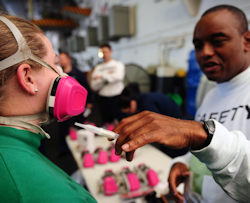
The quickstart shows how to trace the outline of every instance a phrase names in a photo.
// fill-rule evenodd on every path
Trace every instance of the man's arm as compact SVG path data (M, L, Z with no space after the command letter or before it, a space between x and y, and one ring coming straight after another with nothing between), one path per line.
M101 77L102 73L102 72L99 71L99 66L96 66L92 74L91 75L90 85L91 89L95 91L99 91L103 86L105 84L105 80Z
M107 81L109 82L107 83L113 83L119 81L123 81L125 74L125 68L124 64L120 62L116 62L116 63L114 67L111 68L113 69L108 70L103 73L102 78ZM112 65L114 65L113 63Z
M245 135L238 131L230 132L218 122L214 121L216 126L216 130L214 134L213 138L209 146L202 149L198 151L192 151L193 154L202 162L206 164L209 169L212 173L215 180L225 191L230 196L236 200L243 202L248 202L250 198L250 142L246 139Z
M181 149L186 147L190 147L193 149L197 149L205 143L207 136L206 132L203 127L203 125L199 122L187 120L183 120L177 119L148 111L144 111L128 118L123 119L114 131L120 135L116 142L116 153L119 154L123 151L127 152L127 160L131 161L133 158L133 151L142 146L153 142L157 142L165 145L173 149Z
M246 201L250 199L250 142L246 140L243 134L239 132L230 132L215 120L215 132L210 144L202 149L200 149L206 141L208 136L201 123L193 121L187 121L173 118L157 114L152 112L145 111L134 116L122 120L122 122L113 130L120 135L117 140L115 145L117 154L121 154L122 150L126 152L126 158L131 161L133 158L134 151L141 146L154 142L158 142L164 144L169 147L174 149L178 149L186 147L190 147L193 154L206 164L213 174L214 178L231 197L239 201Z

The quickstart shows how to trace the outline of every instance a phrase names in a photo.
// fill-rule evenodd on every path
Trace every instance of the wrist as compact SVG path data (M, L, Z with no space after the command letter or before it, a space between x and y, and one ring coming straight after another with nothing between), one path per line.
M190 140L191 145L190 146L191 150L199 150L203 148L204 148L209 145L212 139L215 128L214 122L211 120L203 122L197 122L197 127L191 138L191 142Z

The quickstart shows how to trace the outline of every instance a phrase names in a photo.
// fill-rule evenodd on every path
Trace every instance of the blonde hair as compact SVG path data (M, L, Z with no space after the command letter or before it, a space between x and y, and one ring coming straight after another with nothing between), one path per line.
M27 44L31 50L32 53L37 56L41 58L45 56L47 51L46 47L41 38L41 34L43 34L42 30L39 27L28 21L17 17L3 14L0 15L1 16L3 16L9 19L10 21L16 25L16 26L20 31L25 39ZM12 55L17 51L18 47L16 40L14 36L8 27L1 21L0 22L0 36L1 34L0 43L0 60L2 60ZM31 65L33 69L34 68L39 68L42 66L37 63L31 60L28 60L12 66L11 66L4 70L0 71L0 89L8 79L12 76L13 76L17 69L19 65L23 63L27 63Z

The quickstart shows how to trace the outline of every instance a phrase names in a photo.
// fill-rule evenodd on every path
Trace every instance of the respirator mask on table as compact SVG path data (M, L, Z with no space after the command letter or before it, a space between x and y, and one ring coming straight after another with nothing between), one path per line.
M36 56L32 53L25 40L18 28L8 19L6 17L0 16L0 20L10 29L16 40L18 46L18 50L12 55L0 61L0 71L26 60L30 59L36 62L44 67L52 70L60 76L56 78L52 81L48 94L46 109L46 113L43 113L34 115L18 116L14 116L6 117L0 116L0 124L10 125L22 127L36 131L50 139L50 137L40 126L27 122L43 118L42 119L44 120L40 123L46 123L53 118L55 118L60 121L64 121L72 117L80 114L84 112L85 107L87 98L87 90L76 81L73 77L67 76L59 72L40 58Z

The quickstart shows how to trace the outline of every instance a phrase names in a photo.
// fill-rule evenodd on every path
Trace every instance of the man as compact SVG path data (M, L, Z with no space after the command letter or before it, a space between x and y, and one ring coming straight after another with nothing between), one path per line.
M119 98L119 104L121 111L130 115L141 112L145 110L151 111L154 112L173 117L177 118L181 118L182 117L182 113L180 107L171 99L168 96L161 93L156 92L144 93L140 93L140 92L136 90L138 85L132 83L127 86L124 89L121 94Z
M103 118L103 122L111 123L119 117L118 98L122 91L124 87L123 81L125 74L125 69L124 64L116 60L112 59L112 52L110 44L104 44L100 46L100 50L103 55L103 60L104 62L96 66L92 72L90 85L92 89L98 93L100 106L100 110Z
M249 109L248 105L250 101L249 89L250 71L248 67L250 63L249 56L249 41L248 24L245 16L243 12L235 7L224 5L220 5L206 11L202 16L200 20L196 25L193 37L193 41L195 48L197 60L202 70L209 80L215 81L219 84L207 94L202 104L196 113L195 120L200 121L204 121L210 119L215 119L231 130L241 130L244 134L248 133L250 129L249 122ZM186 173L187 169L182 164L189 165L194 177L193 184L193 190L197 193L201 194L205 202L236 202L227 197L214 181L211 175L204 165L203 167L198 160L192 156L181 163L176 163L172 168L170 174L170 178L177 179L181 177L182 173ZM171 184L175 186L175 182L169 182Z
M217 87L208 93L196 115L196 120L207 120L212 118L217 120L231 130L240 130L245 134L249 133L250 122L249 109L250 96L249 93L250 70L248 67L250 63L250 34L248 30L248 24L244 13L239 9L232 6L222 5L207 10L196 25L193 37L193 42L195 47L197 60L202 70L209 80L212 80L218 83ZM205 202L233 202L233 200L227 198L224 194L216 185L206 169L203 169L199 162L191 157L191 168L195 173L194 177L202 177L195 184L197 191L201 192ZM179 201L183 201L183 197L176 190L177 185L182 182L189 175L189 171L186 165L182 163L176 163L172 168L170 173L169 180L170 188L173 196ZM246 191L240 192L231 188L230 178L230 174L227 170L223 175L216 179L229 194L238 200L238 194L242 199L246 198ZM244 161L246 167L242 171L243 176L247 178L247 172L243 172L250 170L248 165L249 161L248 159ZM191 127L183 122L183 127L188 129L183 130L195 135L196 134ZM237 175L233 177L242 182L238 182L240 189L247 182L242 179L237 179ZM231 169L232 174L240 174L237 166L233 165L236 167ZM216 168L213 174L216 177L215 173L220 173L224 168ZM178 131L182 129L171 129L171 134L175 135L175 131ZM215 161L213 156L209 158L208 162ZM177 142L173 137L167 142ZM223 157L217 157L223 164L224 162ZM167 123L158 121L156 125L165 124ZM222 154L219 156L226 156L232 152L227 152L228 154ZM230 139L225 136L226 140L231 144ZM137 129L135 134L142 133ZM210 167L210 169L214 167L213 163ZM243 152L240 156L244 157ZM206 175L203 180L203 175ZM149 132L147 129L145 131ZM152 128L150 131L152 133Z
M127 86L124 89L121 94L119 98L119 102L120 110L125 114L124 117L132 115L143 111L146 110L165 115L177 118L182 118L182 113L180 107L171 99L168 96L161 93L156 92L144 93L139 93L139 88L137 84L132 83ZM152 144L172 158L183 155L188 152L187 148L180 150L175 150L167 148L163 145L157 143Z
M66 73L70 76L74 77L82 86L86 88L88 92L87 107L88 108L92 108L92 102L94 101L93 94L90 88L86 78L83 72L81 72L78 68L73 65L70 55L66 52L60 50L59 57L59 61L60 65L65 73Z
M84 73L74 66L73 66L70 55L66 52L60 50L59 53L59 61L60 65L65 73L74 78L84 87L85 87L88 92L88 96L87 100L86 109L90 109L94 106L92 104L94 100L93 95L90 88ZM83 123L86 119L83 114L74 117L68 120L61 122L57 122L58 126L60 146L60 152L59 156L64 155L69 152L67 145L65 141L65 137L69 134L70 130L70 127L74 126L75 121L76 122Z

